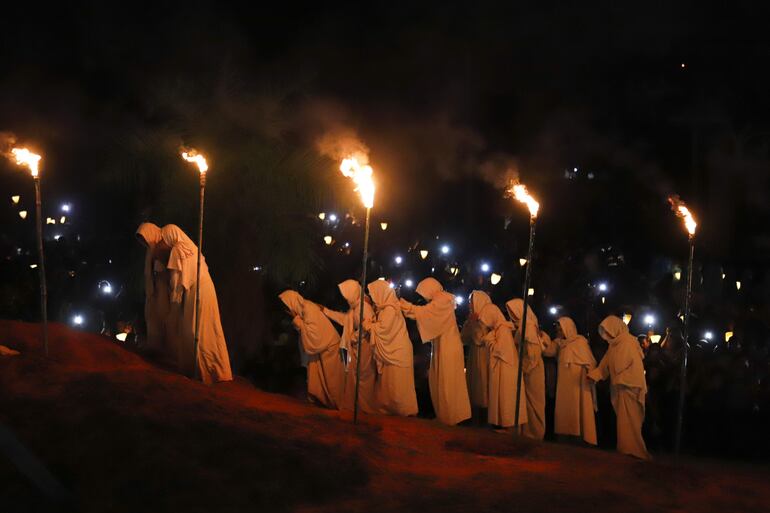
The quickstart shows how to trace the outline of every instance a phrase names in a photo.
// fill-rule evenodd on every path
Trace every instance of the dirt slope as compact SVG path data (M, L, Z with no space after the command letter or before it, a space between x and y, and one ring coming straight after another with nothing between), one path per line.
M42 358L35 325L0 320L0 343L21 351L21 356L0 358L0 423L40 460L73 497L68 509L90 512L347 511L374 513L382 511L418 512L489 511L607 512L676 511L752 512L765 510L770 502L767 471L744 466L690 462L680 468L662 462L644 463L608 452L551 444L539 444L477 428L446 428L428 420L365 416L357 427L339 413L318 408L287 397L262 392L243 381L208 387L158 368L108 340L58 325L51 326L51 358ZM51 504L0 451L0 492L3 512L51 510Z

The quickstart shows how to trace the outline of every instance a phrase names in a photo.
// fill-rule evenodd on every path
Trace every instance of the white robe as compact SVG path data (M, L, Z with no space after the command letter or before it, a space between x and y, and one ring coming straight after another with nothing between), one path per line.
M142 223L138 228L136 234L146 245L146 252L144 268L145 296L144 316L146 325L146 344L150 348L161 353L164 357L177 363L178 355L178 348L174 345L178 341L172 329L172 324L169 319L170 302L169 297L169 273L164 264L155 258L157 245L162 239L161 230L158 226L151 223Z
M312 302L305 299L296 291L288 290L278 295L294 317L292 322L300 335L303 350L308 356L307 374L308 386L308 399L329 408L338 408L341 400L344 377L344 367L339 352L339 335L334 328L328 318L324 316L319 306Z
M486 330L479 322L479 316L484 307L491 304L491 299L484 291L473 291L470 296L470 313L461 331L461 338L464 345L468 346L468 356L466 364L466 379L471 405L477 408L487 408L489 391L488 379L490 363L488 349L483 340Z
M215 288L203 255L201 255L199 316L199 339L196 355L194 342L195 322L197 247L176 225L165 225L162 230L163 242L172 249L167 266L170 272L170 286L171 316L175 319L176 331L180 346L180 367L186 375L199 378L206 384L223 381L229 381L233 379L226 342L221 324Z
M385 281L377 280L367 286L376 308L376 316L369 324L369 328L377 371L375 386L375 399L380 413L405 416L417 415L418 409L414 381L413 358L413 347L408 335L404 319L393 291Z
M343 313L323 308L323 313L333 321L343 327L343 331L340 341L340 348L347 350L348 359L345 371L344 386L340 409L353 411L355 406L356 386L356 374L360 375L358 395L358 404L359 410L365 413L376 413L378 409L375 396L376 366L373 349L368 332L364 331L361 340L361 358L359 364L358 357L358 335L360 316L360 285L355 280L346 280L338 285L342 295L347 300L350 307L348 311ZM364 320L371 322L374 315L371 305L364 301Z
M482 326L489 330L483 339L490 355L488 389L488 424L504 427L516 426L515 411L518 364L518 355L515 350L511 324L506 321L501 311L496 305L491 304L484 307L479 319ZM528 423L526 401L522 400L519 406L519 426ZM526 386L522 381L522 387Z
M561 435L580 436L588 444L597 445L595 417L596 405L595 386L587 382L586 375L596 367L596 362L586 339L578 334L574 323L568 316L558 319L564 338L555 339L544 351L544 356L557 356L558 366L554 428L555 433Z
M641 459L650 459L641 431L645 412L645 398L647 389L644 372L642 350L636 338L629 334L627 327L619 317L609 316L599 326L600 335L609 343L609 349L597 367L587 375L595 381L610 378L611 402L616 413L617 425L617 450L622 453L632 455Z
M522 435L538 440L543 440L545 433L545 371L542 356L543 343L540 337L540 332L536 316L528 306L524 349L522 363L523 381L525 386L528 421L522 431ZM523 303L521 299L514 299L505 303L516 330L515 340L517 344L521 344L521 325L523 309Z
M431 342L432 348L429 375L429 385L432 402L438 421L448 425L455 425L471 417L469 396L464 373L464 358L460 336L454 312L455 304L454 296L444 291L440 284L434 278L427 278L418 284L417 290L422 297L429 301L427 305L421 306L414 305L402 299L401 306L406 316L415 320L423 343Z

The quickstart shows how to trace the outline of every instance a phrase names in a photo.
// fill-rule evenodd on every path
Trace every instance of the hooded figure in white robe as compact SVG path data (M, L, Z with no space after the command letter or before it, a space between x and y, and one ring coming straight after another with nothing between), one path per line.
M166 266L170 272L169 281L170 316L175 318L176 332L179 342L179 363L180 371L189 377L198 377L206 384L233 380L226 342L221 324L215 288L203 255L201 255L199 312L200 316L198 349L196 355L194 340L195 322L197 247L178 226L171 224L163 227L161 231L163 242L170 250L169 260Z
M585 337L578 334L574 321L568 317L560 317L558 323L560 332L557 338L547 345L543 353L546 356L557 358L558 366L554 423L554 431L557 435L580 436L587 444L597 445L595 417L596 404L595 386L589 383L586 378L589 372L596 368L596 362Z
M279 295L280 300L285 304L289 312L293 317L292 323L299 333L302 349L308 356L307 373L308 399L326 407L335 409L339 407L342 398L344 379L344 366L339 354L340 337L328 318L322 312L320 306L302 297L298 292L291 290L286 290Z
M651 458L647 450L641 431L645 413L645 398L647 390L643 364L643 353L637 339L630 334L626 325L621 319L615 316L607 316L599 326L599 334L609 345L609 349L597 367L588 373L588 378L594 382L610 378L611 402L616 413L617 425L617 451L647 460Z
M528 423L522 429L522 435L538 440L543 440L545 433L545 370L542 358L543 344L537 319L529 305L528 310L522 364L523 380L526 399ZM521 335L523 311L523 301L517 298L507 302L506 306L516 332L515 337L517 344L522 344Z
M399 304L394 292L386 281L378 280L370 283L367 287L375 307L376 315L369 323L365 319L364 326L369 331L373 347L377 373L375 388L376 403L380 413L404 416L410 416L418 414L418 408L414 383L413 348Z
M438 421L448 425L455 425L471 417L469 396L464 371L464 358L461 340L455 315L455 299L453 295L446 292L438 281L429 277L419 283L415 291L429 303L423 306L417 306L401 298L401 307L406 317L416 320L422 343L432 343L431 359L429 373L429 385L431 398Z
M504 427L515 426L515 411L518 362L518 355L515 348L511 323L506 320L501 310L495 304L489 304L482 309L479 322L488 331L482 339L488 349L489 358L488 403L488 422L493 425ZM519 407L519 425L524 425L528 421L526 402L521 400ZM522 387L526 386L522 381Z
M340 344L340 348L347 350L348 360L345 368L344 389L340 409L353 411L355 403L355 394L358 359L358 335L360 316L360 304L361 290L360 285L357 281L350 279L338 284L338 288L350 307L346 312L339 312L322 307L322 311L325 315L343 328ZM361 343L360 380L358 395L358 402L359 410L365 413L376 413L375 390L376 366L369 334L365 330L362 335ZM374 310L365 296L364 307L364 321L371 321L374 316Z
M488 382L488 377L490 361L488 349L484 342L483 338L487 331L479 320L482 310L488 305L493 304L490 298L484 291L474 290L470 295L470 311L467 319L462 328L461 337L463 344L469 347L468 357L466 367L466 379L471 405L476 408L487 408L489 391Z
M145 298L144 314L146 325L147 346L153 350L158 351L165 357L176 362L178 355L178 348L173 345L177 341L174 337L173 327L169 319L169 274L165 266L165 261L159 260L158 246L162 241L161 228L152 223L143 223L137 228L136 237L146 248L144 268Z

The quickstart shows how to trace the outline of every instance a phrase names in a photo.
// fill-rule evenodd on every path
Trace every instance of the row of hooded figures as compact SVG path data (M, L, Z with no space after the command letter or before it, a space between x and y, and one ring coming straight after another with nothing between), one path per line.
M413 349L404 318L415 320L422 343L432 343L429 376L430 396L438 421L453 426L471 418L471 406L487 410L487 423L540 441L545 435L545 375L543 355L558 359L555 419L555 433L561 435L577 437L594 446L597 442L595 421L596 401L594 382L610 378L611 401L616 413L618 451L645 459L649 458L641 432L644 415L646 387L641 348L620 318L610 315L599 325L599 334L610 346L598 366L585 338L578 334L574 322L566 316L559 319L554 341L541 329L531 308L527 310L518 423L515 415L523 310L522 299L512 299L505 304L510 322L484 291L473 291L470 300L470 313L460 332L455 315L455 299L434 277L422 280L415 290L427 303L419 306L397 296L386 280L370 282L365 295L359 363L358 346L361 287L354 279L339 283L339 290L350 306L346 313L333 311L304 298L297 291L287 290L279 296L293 318L292 323L300 335L301 347L308 359L307 372L308 397L325 407L352 410L355 402L357 369L359 374L358 407L363 413L413 416L418 414L413 365ZM229 356L221 324L215 288L202 254L200 274L199 338L195 347L195 296L197 271L197 246L177 225L141 224L136 237L146 248L145 270L147 345L164 349L181 373L208 383L232 380ZM469 346L467 365L462 345ZM343 327L341 337L331 321ZM348 357L340 358L341 348Z
M365 298L359 361L358 340L361 286L355 280L347 280L339 284L339 290L350 306L347 312L334 311L305 299L297 291L287 290L279 296L293 318L292 323L299 333L302 349L309 356L307 385L309 399L327 407L348 410L354 409L356 378L358 373L358 408L364 413L412 416L418 413L413 370L413 347L409 337L405 319L414 320L422 342L431 344L429 375L430 396L438 421L448 425L455 425L471 418L471 407L487 410L487 423L504 432L511 431L542 441L545 434L545 371L543 356L557 358L558 364L555 414L555 434L578 438L591 445L597 445L595 417L597 409L595 382L610 378L611 403L617 416L617 451L643 459L650 459L641 432L645 409L646 386L641 347L620 318L610 315L600 323L599 334L610 346L598 366L585 337L578 334L575 323L568 317L561 317L557 324L557 338L553 339L540 328L536 317L528 306L524 335L518 425L516 421L517 386L524 302L516 297L505 304L510 321L484 291L473 291L470 298L470 313L460 332L455 315L455 296L445 291L436 279L429 277L419 283L415 290L427 303L417 305L397 296L387 281L377 280L368 284ZM462 345L470 346L466 364ZM341 337L330 321L342 326ZM340 359L340 349L344 349L348 358Z

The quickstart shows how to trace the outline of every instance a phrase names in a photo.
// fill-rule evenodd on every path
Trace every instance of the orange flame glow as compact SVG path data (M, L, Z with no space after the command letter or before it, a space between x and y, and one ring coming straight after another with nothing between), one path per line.
M532 218L536 218L539 210L539 203L529 194L525 185L518 183L512 183L510 187L507 191L508 194L512 196L518 201L526 204Z
M686 206L684 202L683 203L677 195L669 197L669 202L673 210L677 216L683 219L687 231L691 236L695 235L697 224L692 214Z
M351 156L342 160L340 170L344 176L351 178L356 185L356 189L360 194L364 206L368 209L372 208L374 199L375 187L373 179L373 172L372 167L359 161L359 157L355 156ZM365 160L364 156L361 161Z
M208 169L208 165L205 157L195 149L192 149L188 151L183 151L181 154L182 158L188 162L196 164L199 170L200 174L205 174Z
M41 160L41 156L33 153L29 150L25 148L13 148L11 151L18 165L25 166L29 169L32 177L37 177L39 173L39 161Z

